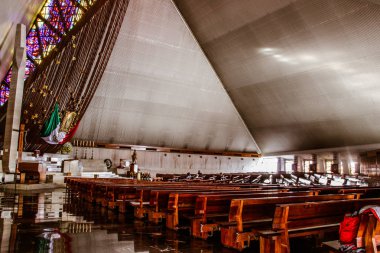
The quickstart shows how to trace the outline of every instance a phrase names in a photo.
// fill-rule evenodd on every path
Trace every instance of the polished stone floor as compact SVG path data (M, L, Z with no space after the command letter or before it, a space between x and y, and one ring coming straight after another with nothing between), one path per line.
M190 238L186 230L180 233L166 230L160 225L154 225L125 216L87 203L79 202L75 199L68 198L65 189L57 189L53 191L17 193L13 191L0 192L1 202L0 206L1 212L0 227L1 243L1 252L61 252L91 252L98 253L103 252L110 253L149 252L153 253L164 252L184 252L215 253L219 252L226 253L236 253L237 251L221 247L217 237L213 240L205 241ZM292 242L292 252L322 252L312 248L313 242L309 239ZM259 252L258 245L254 243L251 247L243 252Z

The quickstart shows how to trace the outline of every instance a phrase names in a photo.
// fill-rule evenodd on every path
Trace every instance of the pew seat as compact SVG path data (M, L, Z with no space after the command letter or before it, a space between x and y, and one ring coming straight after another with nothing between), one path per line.
M229 210L232 199L253 198L284 197L287 196L312 196L316 193L313 191L289 191L285 192L281 191L277 192L270 191L272 192L244 193L239 193L239 192L221 195L203 194L198 196L196 200L195 209L195 215L187 218L191 220L191 232L193 237L203 239L213 236L214 232L220 230L219 224L223 226L234 224L234 222L228 224Z
M236 249L241 251L245 248L249 247L252 240L258 240L259 236L257 231L260 230L261 235L267 235L271 226L276 210L276 206L280 204L314 202L348 199L354 199L360 196L356 194L333 194L329 195L307 196L297 196L275 197L266 198L236 199L232 200L231 202L228 222L222 222L218 224L221 232L221 242L224 246ZM278 234L273 231L272 237L274 237Z
M290 252L290 246L289 239L291 238L308 236L312 235L322 237L325 232L333 231L337 234L339 225L346 213L352 213L367 205L380 205L380 198L376 198L374 199L356 199L300 203L282 204L276 206L276 208L271 228L260 228L252 230L253 233L260 238L260 253L275 253Z

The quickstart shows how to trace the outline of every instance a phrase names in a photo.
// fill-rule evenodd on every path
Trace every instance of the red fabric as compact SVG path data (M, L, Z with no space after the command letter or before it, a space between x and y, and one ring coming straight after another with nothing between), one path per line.
M380 219L380 206L372 205L367 205L360 209L359 214L368 214L372 213L379 221Z
M65 137L59 144L64 144L69 141L71 140L71 139L74 135L78 128L80 121L78 121L76 125L67 133Z
M350 244L355 242L355 240L359 226L360 220L359 216L345 216L343 221L340 224L339 232L339 236L341 244Z

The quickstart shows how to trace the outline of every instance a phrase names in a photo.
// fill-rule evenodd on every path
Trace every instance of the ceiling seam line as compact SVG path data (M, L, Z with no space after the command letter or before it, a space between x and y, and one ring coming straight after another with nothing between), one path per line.
M192 30L180 11L174 0L170 0L183 22L193 38L200 49L207 62L211 68L226 94L238 116L238 117L243 124L245 128L246 131L251 138L255 145L259 154L263 154L260 148L255 140L246 123L242 117L231 97L225 86L220 78L219 74L216 71L213 65L209 59L206 54Z

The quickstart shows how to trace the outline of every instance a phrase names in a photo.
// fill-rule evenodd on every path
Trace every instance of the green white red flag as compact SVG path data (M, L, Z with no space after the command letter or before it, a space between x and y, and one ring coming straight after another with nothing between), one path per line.
M59 108L58 104L56 104L53 112L48 121L46 121L41 132L41 136L47 143L52 144L62 144L64 139L65 139L66 133L67 132L60 132L60 126L61 122L59 114Z

